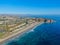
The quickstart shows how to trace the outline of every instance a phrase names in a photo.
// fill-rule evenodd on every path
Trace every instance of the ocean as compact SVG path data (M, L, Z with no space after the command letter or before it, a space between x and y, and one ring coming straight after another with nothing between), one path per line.
M22 35L17 37L17 38L9 40L10 41L6 41L4 45L60 45L60 16L58 15L49 15L51 16L45 15L41 16L37 15L39 16L30 16L30 17L43 18L52 19L56 21L57 22L49 23L44 23L40 25L39 25L36 27L32 29L29 29L31 30L26 32Z

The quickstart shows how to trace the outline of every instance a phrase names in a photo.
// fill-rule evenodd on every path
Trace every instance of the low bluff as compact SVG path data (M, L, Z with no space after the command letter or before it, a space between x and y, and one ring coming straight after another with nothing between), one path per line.
M44 22L49 23L57 22L55 20L51 19L45 19Z

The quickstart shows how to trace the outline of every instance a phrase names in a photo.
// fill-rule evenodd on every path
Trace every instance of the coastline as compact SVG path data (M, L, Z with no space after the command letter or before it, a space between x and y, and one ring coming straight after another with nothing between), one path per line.
M34 23L22 30L16 33L11 34L13 35L8 35L10 36L3 38L5 39L0 39L0 45L4 43L6 41L16 36L20 35L25 32L28 31L30 30L28 29L32 29L33 27L33 29L37 27L37 26L42 24L44 22L37 22L35 23Z

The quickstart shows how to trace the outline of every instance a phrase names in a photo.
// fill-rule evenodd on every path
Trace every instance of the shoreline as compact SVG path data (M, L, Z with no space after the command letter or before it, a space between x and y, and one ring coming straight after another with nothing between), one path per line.
M43 22L36 22L36 23L32 24L31 25L25 28L26 28L16 33L14 33L12 35L10 35L8 37L5 37L4 39L0 39L0 43L2 45L4 42L9 40L13 38L14 40L15 36L22 35L24 32L29 31L29 29L32 29L33 28L33 29L36 28L38 25L41 25ZM33 27L34 27L34 28Z

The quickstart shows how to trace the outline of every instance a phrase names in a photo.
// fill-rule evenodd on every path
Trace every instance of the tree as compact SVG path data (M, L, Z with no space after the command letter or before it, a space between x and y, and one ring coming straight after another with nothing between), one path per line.
M45 19L44 22L47 22L47 19Z

